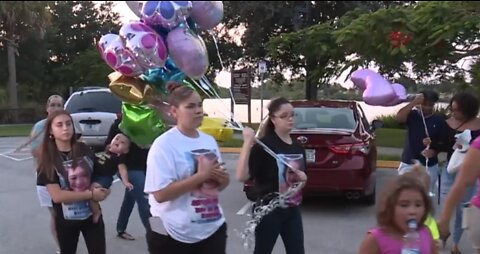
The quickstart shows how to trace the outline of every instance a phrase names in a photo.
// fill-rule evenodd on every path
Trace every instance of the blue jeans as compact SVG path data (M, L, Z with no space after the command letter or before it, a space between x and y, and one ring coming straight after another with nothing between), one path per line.
M135 170L127 170L130 183L133 185L133 190L129 191L126 187L124 197L119 214L117 222L117 232L123 232L126 230L131 213L136 202L140 218L146 230L150 230L149 220L150 214L150 207L148 201L144 192L145 178L145 174L143 171Z
M476 189L476 184L474 184L468 188L461 202L456 206L455 211L455 215L453 235L453 242L458 245L459 242L463 233L462 225L463 215L463 204L469 202L475 193ZM446 168L442 169L441 186L441 193L442 203L444 203L445 199L449 192L455 180L457 173L451 174L447 172Z
M300 209L299 207L290 207L288 208L277 208L269 214L263 217L261 221L258 225L255 232L255 245L254 254L267 254L271 253L277 240L279 233L284 243L286 254L305 254L304 245L304 236L302 220Z

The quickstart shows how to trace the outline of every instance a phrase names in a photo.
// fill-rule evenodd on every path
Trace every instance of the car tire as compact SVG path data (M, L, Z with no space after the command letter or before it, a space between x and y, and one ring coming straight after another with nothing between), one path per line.
M376 200L376 188L374 188L373 192L371 194L367 195L364 196L362 202L363 204L367 205L371 206L369 205L374 205Z

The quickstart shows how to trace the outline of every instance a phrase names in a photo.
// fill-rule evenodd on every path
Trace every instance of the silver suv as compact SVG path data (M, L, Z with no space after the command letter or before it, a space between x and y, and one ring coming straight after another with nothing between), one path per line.
M111 126L115 120L121 116L122 101L107 88L88 88L73 93L68 99L65 104L65 110L70 113L73 119L75 131L80 136L80 140L93 148L103 148Z

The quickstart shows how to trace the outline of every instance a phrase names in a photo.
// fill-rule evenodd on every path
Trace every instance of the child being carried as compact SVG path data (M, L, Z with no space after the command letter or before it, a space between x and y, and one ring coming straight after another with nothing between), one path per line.
M133 190L133 185L129 182L125 160L125 155L128 153L130 145L130 140L124 134L118 133L112 140L104 152L96 153L95 157L93 179L91 187L96 188L100 187L109 189L113 182L113 176L118 172L120 175L122 182L128 190ZM96 224L101 214L99 203L92 201L91 206L93 215L93 219Z

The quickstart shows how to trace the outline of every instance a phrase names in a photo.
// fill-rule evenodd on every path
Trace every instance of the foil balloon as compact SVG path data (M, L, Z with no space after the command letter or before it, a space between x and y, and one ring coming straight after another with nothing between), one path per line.
M384 106L394 106L399 104L407 100L407 95L406 90L403 85L396 83L391 85L395 93L395 98L391 101L385 104L387 105Z
M108 77L110 81L109 87L112 92L116 95L124 102L132 104L140 104L145 103L150 100L153 95L153 90L150 85L145 85L142 80L136 78L123 76L118 72L112 72Z
M172 29L178 26L182 22L186 20L190 15L192 8L192 1L146 1L143 6L141 12L142 18L147 25L151 26L160 25L165 28Z
M145 70L137 62L133 53L128 50L124 45L121 37L117 35L110 35L104 35L100 40L98 46L99 50L103 50L101 53L106 63L113 69L117 71L126 76L132 77L141 75Z
M119 125L119 129L124 133L136 144L142 146L147 146L152 144L155 139L164 132L166 131L167 127L159 116L155 109L152 109L146 106L123 103L122 108L122 120Z
M366 88L362 96L365 103L370 105L377 106L388 106L391 102L391 101L395 100L397 96L393 88L389 82L385 79L383 77L379 77L375 75L367 76L365 84Z
M214 137L217 142L223 142L228 141L233 139L234 132L235 131L231 128L226 127L226 120L221 118L217 118L205 117L204 118L200 127L199 128L202 132L206 133Z
M126 47L133 53L138 63L145 69L163 67L167 58L167 49L162 37L156 33L153 29L141 22L131 22L123 25L118 34L124 39Z
M183 71L188 76L193 79L201 79L207 71L209 66L209 62L206 47L202 39L193 33L188 29L178 27L170 32L167 37L167 43L170 56L179 69Z
M398 99L402 101L406 100L407 98L407 92L404 86L400 84L396 83L395 82L392 86Z
M170 70L167 68L158 68L156 69L151 69L146 72L142 77L145 81L147 83L151 85L155 88L157 92L164 94L168 93L165 86L170 81L175 81L180 83L184 82L186 77L184 73L179 70Z
M381 78L381 75L380 75L374 71L369 69L361 69L356 71L355 71L351 74L350 78L356 87L362 90L362 91L366 89L366 85L365 83L367 76L373 75L374 76L380 76Z
M213 28L220 23L223 18L223 5L222 1L192 1L192 5L191 18L197 23L198 29L203 30L208 30Z

